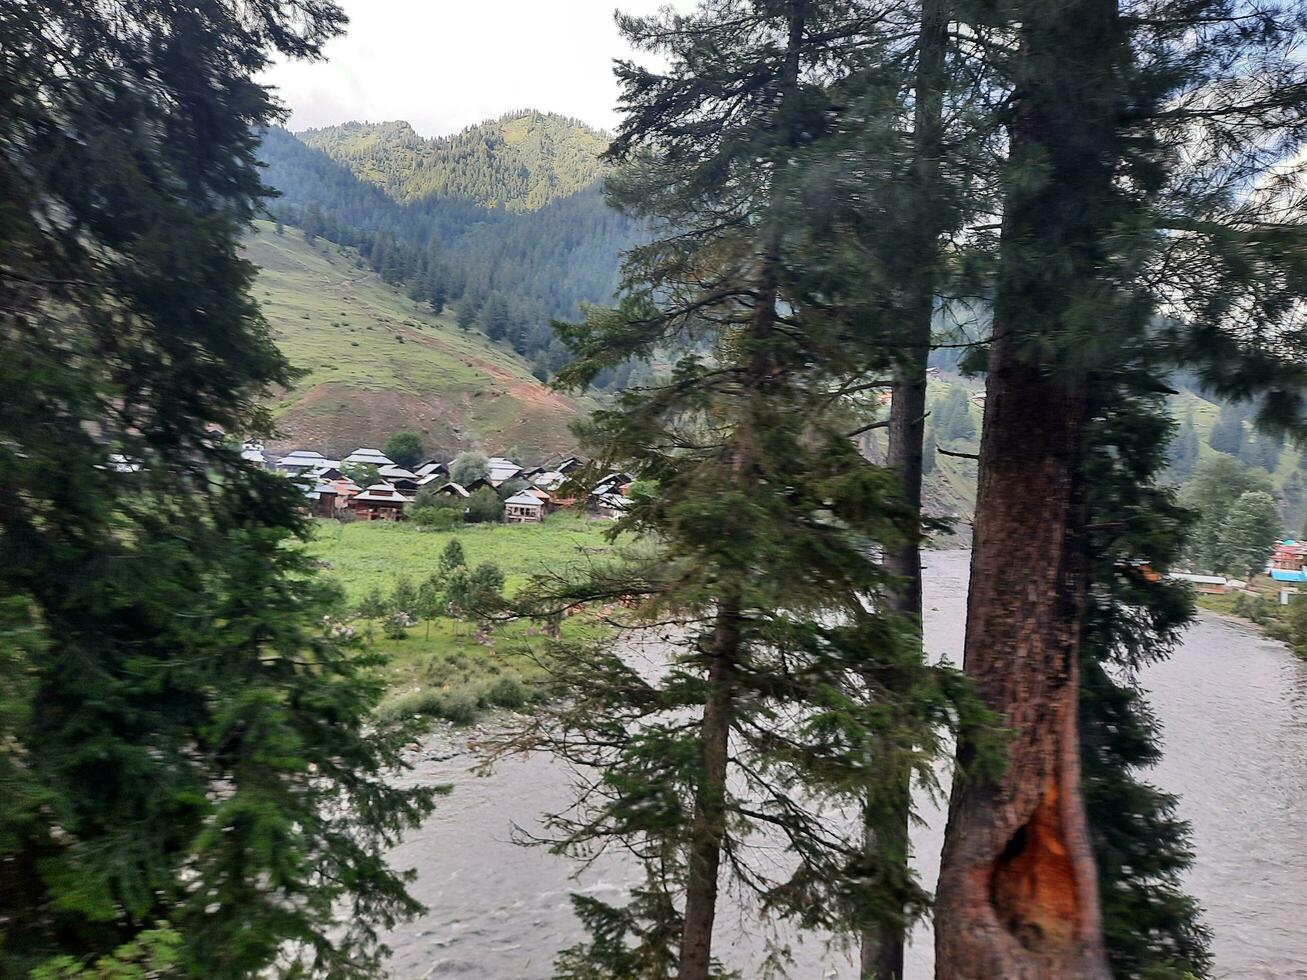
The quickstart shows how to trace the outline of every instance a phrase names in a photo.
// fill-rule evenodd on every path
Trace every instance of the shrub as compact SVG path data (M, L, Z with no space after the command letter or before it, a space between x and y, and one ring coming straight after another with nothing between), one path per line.
M504 509L504 505L495 491L488 488L481 488L470 495L466 501L467 520L471 523L497 522L501 519Z
M415 622L408 613L401 611L396 611L387 616L383 622L383 632L386 637L393 640L404 639L407 635L408 630Z
M446 692L440 692L436 699L435 711L436 715L456 724L469 724L475 720L481 706L476 695L465 688Z
M359 616L368 619L377 619L386 614L387 605L378 586L374 587L359 603L356 609Z
M489 687L486 697L490 704L501 707L515 709L524 707L528 701L527 691L523 685L517 678L505 676L499 678Z

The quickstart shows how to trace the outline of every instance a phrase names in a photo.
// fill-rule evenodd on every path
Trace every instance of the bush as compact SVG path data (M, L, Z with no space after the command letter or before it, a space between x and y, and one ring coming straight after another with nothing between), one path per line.
M387 616L383 622L383 633L389 639L395 640L404 639L408 634L408 630L414 623L412 617L404 611L397 611Z
M368 619L376 619L382 617L387 612L387 604L378 586L374 588L360 602L356 608L358 616Z
M457 724L469 724L475 721L481 707L479 700L470 690L463 689L440 693L436 698L435 715Z
M463 523L464 519L462 509L445 506L428 506L424 507L414 507L409 514L410 519L418 526L426 530L447 531L459 526Z
M524 707L528 701L528 696L525 688L517 678L504 676L498 679L488 689L486 697L490 704L500 707L515 709Z
M487 488L482 488L471 494L466 501L467 519L469 523L479 523L496 522L500 520L504 509L504 505L494 490Z
M449 468L451 480L462 485L473 482L489 475L488 459L483 453L472 451L465 451L457 455L451 463Z

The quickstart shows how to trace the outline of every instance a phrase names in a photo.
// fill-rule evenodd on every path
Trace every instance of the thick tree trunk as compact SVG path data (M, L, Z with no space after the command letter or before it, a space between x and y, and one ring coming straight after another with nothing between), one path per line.
M1115 298L1109 275L1118 84L1125 52L1113 0L1074 0L1052 6L1033 2L1022 7L1013 118L1009 127L1012 180L1006 192L978 489L964 666L983 700L1009 730L1002 772L963 771L954 783L935 908L937 980L1105 980L1110 977L1101 930L1097 877L1081 790L1077 717L1080 631L1088 579L1083 474L1088 378L1080 345L1093 315L1110 316ZM964 738L958 753L964 771L974 761L975 747Z
M1080 788L1076 709L1079 629L1087 579L1078 529L1082 523L1081 433L1085 419L1085 396L1011 355L1012 341L999 339L994 345L981 454L981 471L969 598L965 667L984 700L1012 730L1003 772L994 779L959 777L951 804L937 897L937 977L952 980L1032 980L1109 977L1101 936L1096 874Z
M715 914L721 853L725 830L726 784L732 709L732 669L738 652L740 637L738 604L727 600L718 610L713 639L708 679L710 688L700 726L703 757L703 772L696 797L687 867L686 901L678 971L678 980L707 980L711 963L711 943Z
M900 475L905 503L917 514L921 514L927 375L942 228L939 182L942 147L942 112L948 21L947 0L924 0L915 85L913 223L917 241L904 243L917 264L911 271L905 342L896 373L888 430L887 465ZM906 873L910 854L909 825L911 806L910 777L906 772L884 807L867 802L864 846L880 861L900 864ZM864 980L902 980L904 967L905 924L889 920L862 932L860 967ZM914 538L886 551L885 568L897 577L899 583L891 597L893 608L915 625L920 643L923 612L920 543Z

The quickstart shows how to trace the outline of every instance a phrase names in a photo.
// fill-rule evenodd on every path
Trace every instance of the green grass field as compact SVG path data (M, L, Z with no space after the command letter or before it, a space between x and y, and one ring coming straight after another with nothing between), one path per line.
M511 596L524 586L532 574L577 566L612 555L612 547L602 536L609 523L569 514L555 514L539 525L471 524L450 532L425 531L410 523L349 523L319 521L308 551L323 564L323 574L339 583L351 608L375 588L389 596L401 575L416 584L436 574L441 553L454 537L461 543L469 566L492 561L506 573L505 592ZM402 639L386 638L378 621L354 620L366 642L389 658L383 671L389 693L377 711L383 720L418 715L467 724L489 707L521 708L539 698L545 673L537 662L545 641L538 627L522 621L480 631L471 624L444 618L410 627ZM579 641L602 638L604 629L590 617L572 617L563 624L563 638Z
M557 394L531 376L529 365L514 353L492 344L480 332L460 330L448 313L437 316L363 267L354 253L320 239L310 245L299 230L288 228L279 236L269 222L258 222L256 233L245 242L245 256L261 268L254 292L279 346L296 367L306 372L290 391L282 392L273 408L286 445L343 453L363 445L379 447L395 431L418 431L432 454L451 455L464 447L500 452L515 446L535 460L569 451L575 446L569 426L590 404Z

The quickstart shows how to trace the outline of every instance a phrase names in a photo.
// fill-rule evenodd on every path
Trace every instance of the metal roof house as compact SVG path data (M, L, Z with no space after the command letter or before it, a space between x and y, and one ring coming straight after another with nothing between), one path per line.
M504 523L538 523L543 520L544 512L544 502L530 493L522 492L507 498L504 502Z
M379 466L394 465L394 461L376 449L366 448L360 448L355 450L341 462L348 464L352 463Z
M510 460L499 457L491 457L488 461L488 479L496 488L503 483L522 475L523 469L520 465Z
M1307 581L1307 543L1290 540L1277 542L1268 565L1268 574L1274 581L1302 583Z

